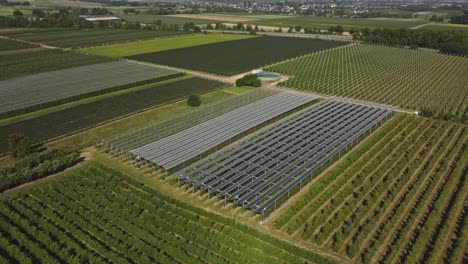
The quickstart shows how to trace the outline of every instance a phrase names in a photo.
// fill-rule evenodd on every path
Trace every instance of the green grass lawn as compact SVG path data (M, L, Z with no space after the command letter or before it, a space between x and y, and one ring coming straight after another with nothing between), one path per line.
M240 87L231 87L226 89L226 93L227 92L235 94L241 94L245 92L250 91L254 89L256 89L257 88L246 86L242 86Z
M152 40L133 42L102 46L82 49L80 50L86 53L90 53L112 57L124 57L138 54L161 51L194 46L220 42L244 39L254 37L249 35L221 34L208 34L206 35L197 35L183 36L171 38L165 38Z

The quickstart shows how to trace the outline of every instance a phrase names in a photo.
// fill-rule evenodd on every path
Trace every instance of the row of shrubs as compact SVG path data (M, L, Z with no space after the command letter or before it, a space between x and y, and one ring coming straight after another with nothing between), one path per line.
M74 165L80 161L80 152L75 149L64 148L60 149L47 149L29 154L29 155L21 158L17 158L12 166L8 167L0 168L0 192L13 188L22 184L27 183L54 174Z

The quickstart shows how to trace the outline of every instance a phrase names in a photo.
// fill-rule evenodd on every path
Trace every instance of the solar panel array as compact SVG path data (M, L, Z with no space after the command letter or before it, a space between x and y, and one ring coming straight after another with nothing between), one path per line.
M151 162L167 170L170 170L191 161L195 158L241 134L283 114L288 112L318 98L312 95L294 92L282 92L254 102L194 126L159 140L142 146L131 151L135 156Z
M163 77L179 73L177 71L129 62L119 61L109 62L83 66L67 69L36 74L21 77L8 80L0 81L0 113L4 113L42 104L49 102L95 92L106 89Z
M236 96L232 96L209 104L203 104L198 107L189 109L191 110L164 120L149 124L143 127L133 129L124 133L113 136L105 139L103 143L113 149L117 149L120 151L127 152L144 145L153 142L191 127L246 105L281 92L283 90L267 88L256 88L252 90Z
M180 180L242 206L248 209L253 209L258 213L262 213L287 195L295 188L300 186L319 169L367 132L393 113L395 108L390 106L362 103L336 98L332 98L308 108L280 123L274 127L260 132L256 135L230 147L206 157L176 173Z

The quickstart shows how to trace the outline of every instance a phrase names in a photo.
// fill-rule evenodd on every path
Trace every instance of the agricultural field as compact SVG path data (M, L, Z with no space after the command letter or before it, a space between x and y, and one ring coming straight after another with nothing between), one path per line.
M332 26L342 25L347 31L351 28L410 28L428 23L422 19L418 20L410 19L402 21L401 19L388 19L380 20L376 19L352 18L327 17L315 16L291 16L293 17L288 17L276 19L270 19L255 21L251 24L270 26L274 26L286 28L298 26L299 25L303 27L314 28L327 29Z
M396 105L402 108L422 111L424 115L433 115L446 118L464 119L468 110L468 74L468 58L451 56L428 52L378 46L355 44L314 54L269 67L268 70L279 72L293 77L281 84L287 87L328 95L336 95Z
M38 46L30 44L18 42L13 40L5 39L1 39L0 37L0 52L4 51L8 51L25 49L34 48L38 47Z
M235 203L245 209L250 209L263 216L275 210L278 204L287 199L293 193L310 181L323 168L332 163L334 158L347 150L352 144L393 114L394 107L350 102L346 100L332 98L305 109L298 114L262 131L251 137L199 161L175 173L179 180L224 199ZM156 160L164 157L166 153L158 155ZM172 155L175 160L178 155ZM142 156L136 151L132 152Z
M62 70L36 74L9 80L0 81L0 117L4 118L37 110L92 96L109 92L128 88L161 80L173 78L182 75L182 73L172 70L134 63L121 61L109 62L78 67Z
M441 30L446 31L462 31L468 33L468 25L450 24L429 24L421 28L422 29Z
M136 15L130 14L116 13L115 15L120 18L132 22L149 23L153 23L158 20L161 20L163 24L176 24L193 23L196 25L206 24L211 23L222 22L224 21L218 21L210 19L189 18L185 17L180 17L169 15L162 15L140 14Z
M276 228L292 236L332 250L348 257L355 262L372 263L466 263L466 246L468 242L467 214L468 184L467 180L468 140L468 131L466 125L452 123L403 114L398 114L394 118L356 148L337 165L321 175L289 204L280 209L270 223Z
M278 262L301 263L312 261L318 263L337 263L325 257L275 238L267 234L231 220L166 196L131 178L120 172L96 163L91 163L79 169L68 172L59 178L2 197L0 201L0 234L1 262L10 263L40 263L80 262L99 263L113 262L146 263L219 263L232 261L246 263L274 263Z
M200 71L213 73L221 75L232 75L245 72L269 64L279 61L315 52L342 46L349 43L343 42L327 41L312 39L261 36L263 37L258 37L241 40L217 43L180 49L141 54L128 57L131 59Z
M69 134L107 122L111 120L150 108L185 98L191 94L199 94L208 92L225 87L224 83L194 77L182 80L153 85L142 89L104 98L100 100L84 103L40 116L12 123L0 125L0 153L5 153L7 150L7 136L15 132L24 134L31 138L35 143L49 140L58 137Z
M111 61L111 59L101 56L79 54L71 51L53 50L41 50L32 52L22 53L6 54L0 55L0 80L4 80L27 75L57 70L104 62Z
M211 34L205 35L200 34L196 35L184 36L151 40L141 41L95 47L80 49L85 53L89 53L116 58L121 57L125 57L145 53L162 51L181 48L214 43L252 38L253 36L246 35L226 34Z
M127 30L97 29L84 29L82 30L62 30L45 32L21 33L8 35L12 38L63 48L76 48L93 46L124 42L139 40L150 39L187 34L189 32L179 31L164 31L142 30Z

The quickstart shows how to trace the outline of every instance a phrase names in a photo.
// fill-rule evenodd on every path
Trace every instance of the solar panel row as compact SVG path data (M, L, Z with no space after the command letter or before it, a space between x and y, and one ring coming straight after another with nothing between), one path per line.
M332 98L313 106L269 129L224 150L213 154L185 168L176 174L179 179L224 198L228 201L232 201L248 209L255 209L257 213L262 213L284 197L291 191L337 155L363 135L393 113L394 108L390 106L371 104L363 102L337 98Z
M164 120L149 124L143 127L133 129L125 133L116 135L112 137L105 139L104 143L120 150L127 152L142 146L179 132L239 108L264 98L280 93L282 90L263 88L257 88L253 90L237 96L232 96L216 102L208 104L204 104L187 112L169 118Z
M143 159L156 164L167 170L170 170L183 164L218 146L227 141L266 122L316 99L316 96L293 92L282 92L262 99L229 112L187 129L154 142L145 145L131 151L135 155Z

